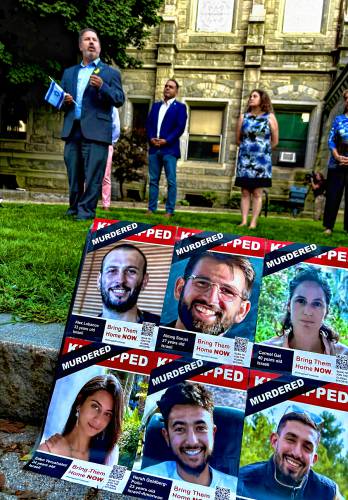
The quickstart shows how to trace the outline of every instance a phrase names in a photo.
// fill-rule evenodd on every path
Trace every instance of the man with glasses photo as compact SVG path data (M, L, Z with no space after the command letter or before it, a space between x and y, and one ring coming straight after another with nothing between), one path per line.
M323 420L319 416L306 412L299 407L290 406L280 420L276 432L271 433L270 440L274 453L268 461L255 463L244 466L239 470L238 494L244 497L260 500L284 500L288 499L309 500L342 500L338 485L326 476L317 473L312 470L312 466L318 461L318 449L321 433L320 424Z
M173 327L179 329L219 336L224 336L231 326L242 322L250 311L251 304L249 300L251 290L255 277L255 272L249 260L240 256L206 251L190 258L183 275L177 279L174 288L174 295L178 303L178 318L166 326Z

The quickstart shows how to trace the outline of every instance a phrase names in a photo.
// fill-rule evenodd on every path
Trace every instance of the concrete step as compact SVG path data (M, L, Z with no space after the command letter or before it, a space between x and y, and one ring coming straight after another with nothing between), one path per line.
M0 314L0 381L0 418L9 418L28 423L36 423L41 422L45 412L53 380L56 362L65 326L57 324L48 324L22 323L14 322L9 314Z

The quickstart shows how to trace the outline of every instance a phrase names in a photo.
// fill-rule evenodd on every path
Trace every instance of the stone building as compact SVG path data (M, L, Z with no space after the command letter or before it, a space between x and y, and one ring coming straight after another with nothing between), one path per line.
M271 96L280 128L280 143L273 155L274 174L273 186L270 190L271 198L287 198L289 184L304 177L304 172L312 170L319 161L317 154L322 132L325 128L321 118L329 118L327 98L334 82L339 76L348 58L347 29L348 25L346 0L165 0L161 13L163 21L152 32L143 51L133 53L143 61L143 68L123 71L123 81L127 99L121 111L121 124L126 127L143 128L150 105L156 99L160 99L165 81L173 76L180 84L179 98L187 105L189 118L186 129L181 141L182 157L178 164L178 199L197 200L206 190L218 193L220 202L225 203L239 191L233 188L236 156L235 132L236 120L244 108L250 91L258 87L265 89ZM45 107L29 111L26 117L24 102L21 118L21 127L11 127L7 122L6 108L12 103L2 102L0 157L2 176L15 176L19 187L34 189L66 190L65 170L62 160L62 144L59 138L61 115ZM327 158L327 150L322 146L320 158L324 166Z

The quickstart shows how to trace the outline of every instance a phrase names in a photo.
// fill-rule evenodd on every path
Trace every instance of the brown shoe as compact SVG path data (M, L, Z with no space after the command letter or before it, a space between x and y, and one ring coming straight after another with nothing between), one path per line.
M105 211L110 211L110 207L102 207L102 210Z
M328 235L328 236L332 235L332 230L328 228L326 229L325 229L323 233L324 235Z
M145 215L149 215L149 216L153 215L154 212L148 209L145 213Z
M169 219L170 218L174 216L174 214L172 213L168 213L168 212L164 214L164 217Z

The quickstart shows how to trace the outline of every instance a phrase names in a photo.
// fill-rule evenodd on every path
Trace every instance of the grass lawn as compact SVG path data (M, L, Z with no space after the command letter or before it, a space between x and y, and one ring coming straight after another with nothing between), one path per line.
M12 313L15 319L25 321L52 322L65 322L78 270L80 259L89 222L75 222L64 217L66 207L61 205L51 205L4 203L4 208L0 208L0 312ZM253 235L277 240L313 243L335 246L348 246L348 237L343 231L341 222L337 222L337 228L331 237L324 236L321 223L309 219L267 216L267 218L261 217L257 230L252 231ZM171 224L189 228L195 228L239 234L252 234L247 228L237 228L241 216L235 213L231 214L179 212L170 220ZM132 221L165 224L169 222L161 215L155 215L150 218L145 215L145 209L114 209L107 213L107 218L112 218ZM105 217L106 212L99 210L96 216Z

